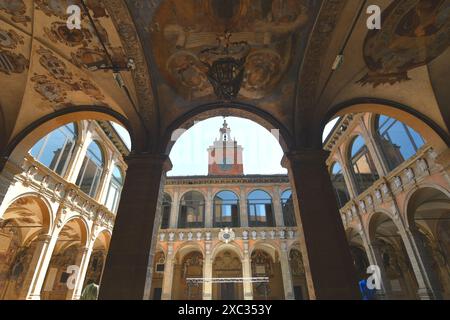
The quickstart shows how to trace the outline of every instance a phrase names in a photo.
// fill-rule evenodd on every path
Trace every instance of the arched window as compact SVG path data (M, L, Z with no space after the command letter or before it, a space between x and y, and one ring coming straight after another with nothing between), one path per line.
M272 199L270 195L266 192L261 190L255 190L248 195L248 209L249 227L257 227L274 226L273 218Z
M161 229L167 229L169 228L170 220L170 216L171 210L172 200L169 194L165 193L164 192L161 213L162 217L161 218Z
M53 131L37 142L30 151L30 154L38 161L55 172L60 175L64 175L72 155L76 140L77 135L76 131L76 127L74 123L70 123L59 128Z
M89 146L78 176L76 183L80 188L84 192L90 196L95 197L98 187L101 176L103 172L104 160L102 152L98 143L93 140Z
M415 155L419 148L423 146L425 142L421 135L403 123L395 119L382 115L378 115L376 118L376 130L379 140L378 138L385 159L390 170L394 169L406 160Z
M118 207L121 193L123 186L123 176L121 171L119 167L115 166L113 170L111 180L108 191L105 204L107 208L111 210L113 213L117 212Z
M341 208L350 200L349 194L346 183L344 177L341 165L337 162L335 162L331 167L331 179L336 195L337 201L340 209Z
M239 202L238 198L236 194L230 191L220 191L214 198L214 227L239 227Z
M358 193L362 193L374 183L379 177L375 167L374 163L367 147L364 140L361 136L357 136L353 141L351 145L350 152L350 160L355 181Z
M196 191L190 191L185 194L182 198L180 202L180 213L178 225L179 228L204 228L204 220L205 202L204 198L202 194Z
M291 227L296 226L295 212L294 209L292 195L292 191L289 189L283 192L281 196L281 201L283 216L285 226Z

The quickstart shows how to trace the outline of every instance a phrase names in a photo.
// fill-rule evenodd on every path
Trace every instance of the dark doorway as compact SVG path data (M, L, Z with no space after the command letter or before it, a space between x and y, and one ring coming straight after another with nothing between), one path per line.
M303 300L302 288L299 286L294 286L294 294L295 300Z
M222 300L236 300L235 291L235 287L234 283L221 283L220 289L221 299Z

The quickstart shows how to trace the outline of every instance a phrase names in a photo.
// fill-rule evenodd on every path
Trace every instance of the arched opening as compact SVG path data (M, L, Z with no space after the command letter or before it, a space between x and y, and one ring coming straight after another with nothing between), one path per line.
M431 187L426 187L415 191L409 200L407 207L407 211L410 227L413 232L417 234L416 241L421 241L418 244L419 250L423 250L423 258L429 266L438 283L438 290L440 290L443 299L450 299L450 197L442 191Z
M82 164L76 183L82 191L91 197L95 199L97 193L100 181L104 170L105 160L104 154L98 142L93 140L88 147L87 152Z
M289 265L291 276L294 293L294 300L308 300L308 288L303 261L302 255L300 249L292 248L289 253Z
M75 288L75 284L77 276L77 271L79 268L84 251L83 249L86 244L87 232L85 222L78 218L73 218L65 224L59 233L47 271L41 293L41 300L67 300L72 299L72 295Z
M274 257L264 250L260 249L254 249L251 255L251 259L252 277L267 277L269 282L257 282L253 283L253 298L256 300L284 300L284 291L282 275L278 252L274 251Z
M242 265L240 257L232 250L224 249L217 254L214 259L212 272L213 278L219 279L222 278L242 278ZM213 283L212 288L212 294L213 300L243 300L243 287L242 283L232 282L221 282L219 283Z
M381 271L386 293L388 299L417 299L417 294L418 286L413 269L401 236L399 235L399 231L393 220L386 213L377 213L370 219L369 229L370 239L374 253L380 266Z
M113 169L110 184L109 184L106 198L105 205L110 211L116 213L118 208L120 198L124 182L124 176L121 170L116 164Z
M152 285L151 291L151 295L150 299L153 300L161 300L162 296L163 281L164 277L165 260L165 256L164 251L160 250L155 253L155 254L153 262Z
M368 268L370 264L367 254L365 250L363 241L361 235L353 229L347 230L347 237L355 268L357 272L358 281L365 280L368 278L367 268Z
M77 125L74 123L69 123L58 128L45 136L34 145L29 152L35 159L61 176L65 174L74 150L78 135Z
M235 193L231 191L219 191L215 196L213 201L214 205L214 214L214 228L229 227L239 227L239 199Z
M248 206L248 219L250 227L263 227L274 226L274 218L272 202L272 198L268 192L261 190L255 190L250 192L247 198Z
M189 191L181 197L178 225L179 228L203 228L205 219L205 201L204 197L200 192L196 191Z
M7 300L24 299L27 297L31 279L35 271L36 266L33 257L41 252L38 248L39 236L48 233L50 226L50 213L48 208L43 201L34 196L24 196L12 202L3 215L0 221L0 299Z
M161 224L160 228L163 229L168 229L170 224L170 216L171 212L172 200L169 194L165 193L164 192L161 210Z
M176 255L173 276L172 299L177 300L202 300L203 296L202 284L200 283L190 281L190 279L203 278L203 253L193 248L186 247L179 250Z
M332 183L335 191L338 204L341 209L350 199L350 197L346 183L341 165L337 162L335 162L331 167L330 174Z
M377 139L384 156L387 165L389 170L393 170L402 163L416 154L419 149L425 144L425 142L421 135L405 124L393 118L382 115L377 115L375 118L375 130Z
M350 144L349 149L349 161L351 165L352 173L359 194L363 192L372 185L375 181L379 179L379 176L372 157L366 144L362 136L359 135L354 138Z
M294 206L293 202L292 191L291 189L286 189L281 195L281 202L284 222L285 226L289 227L293 227L297 226L295 215Z
M81 298L83 300L96 300L98 296L99 288L101 282L101 278L106 258L108 251L110 240L110 235L108 231L104 231L98 235L94 243L91 254L86 271Z

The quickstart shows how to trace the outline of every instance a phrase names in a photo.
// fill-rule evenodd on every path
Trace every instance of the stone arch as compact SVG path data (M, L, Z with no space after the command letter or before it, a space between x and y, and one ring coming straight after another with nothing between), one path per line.
M211 258L212 266L212 278L243 278L243 261L241 251L233 244L229 243L216 246ZM215 300L226 300L243 299L243 285L241 282L221 283L212 283L212 298Z
M241 260L241 262L244 258L242 250L240 246L234 243L223 243L219 242L212 248L211 255L211 260L214 261L214 260L219 253L224 250L230 250L234 252Z
M280 257L279 252L276 247L269 244L264 245L263 243L255 245L250 255L251 259L251 268L253 277L264 277L268 278L268 282L257 283L253 283L253 298L256 300L271 300L284 299L284 281L282 273Z
M275 264L280 255L280 249L276 242L269 240L257 240L253 245L249 253L251 255L256 250L261 250L265 251L269 254Z
M179 248L175 254L173 274L172 291L172 299L179 300L202 300L202 285L191 285L187 278L203 278L203 272L204 254L199 245L192 243L188 243Z
M346 234L353 260L358 276L358 280L362 280L367 278L367 268L370 264L368 255L369 255L365 248L363 241L362 235L358 231L353 228L346 229Z
M175 260L178 262L182 261L186 256L192 252L193 252L197 251L201 253L203 258L205 257L204 250L197 242L191 241L193 242L186 242L179 246L174 253Z
M426 141L432 145L437 150L443 150L449 146L450 146L450 135L439 125L434 121L413 108L397 102L382 99L365 97L363 98L357 98L337 104L331 107L321 122L321 128L320 133L322 133L325 126L333 117L337 115L341 116L350 113L362 113L366 112L371 113L381 114L392 117L406 124L422 135Z

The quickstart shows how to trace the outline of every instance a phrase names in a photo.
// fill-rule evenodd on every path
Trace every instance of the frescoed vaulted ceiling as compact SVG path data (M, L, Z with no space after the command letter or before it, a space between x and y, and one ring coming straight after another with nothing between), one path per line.
M450 120L445 120L443 106L448 104L450 98L445 89L445 74L448 69L450 29L450 0L378 0L373 2L381 7L383 26L381 30L368 30L366 8L362 7L364 1L332 0L83 0L91 16L82 10L81 30L69 30L66 25L68 5L75 4L81 6L81 0L0 0L0 122L3 145L37 119L58 111L81 106L98 106L116 111L129 121L135 137L141 137L145 142L132 144L137 148L163 151L171 130L191 120L201 112L260 118L282 131L291 145L310 145L319 142L320 125L335 106L356 99L374 98L392 101L411 107L433 121L445 131ZM246 43L248 51L245 56L242 84L238 94L231 102L218 98L208 77L208 65L214 58L208 50L223 42L228 35L231 43ZM126 91L118 85L111 70L101 70L112 65L119 69ZM341 64L335 65L337 55L345 57ZM135 67L126 71L130 58Z

